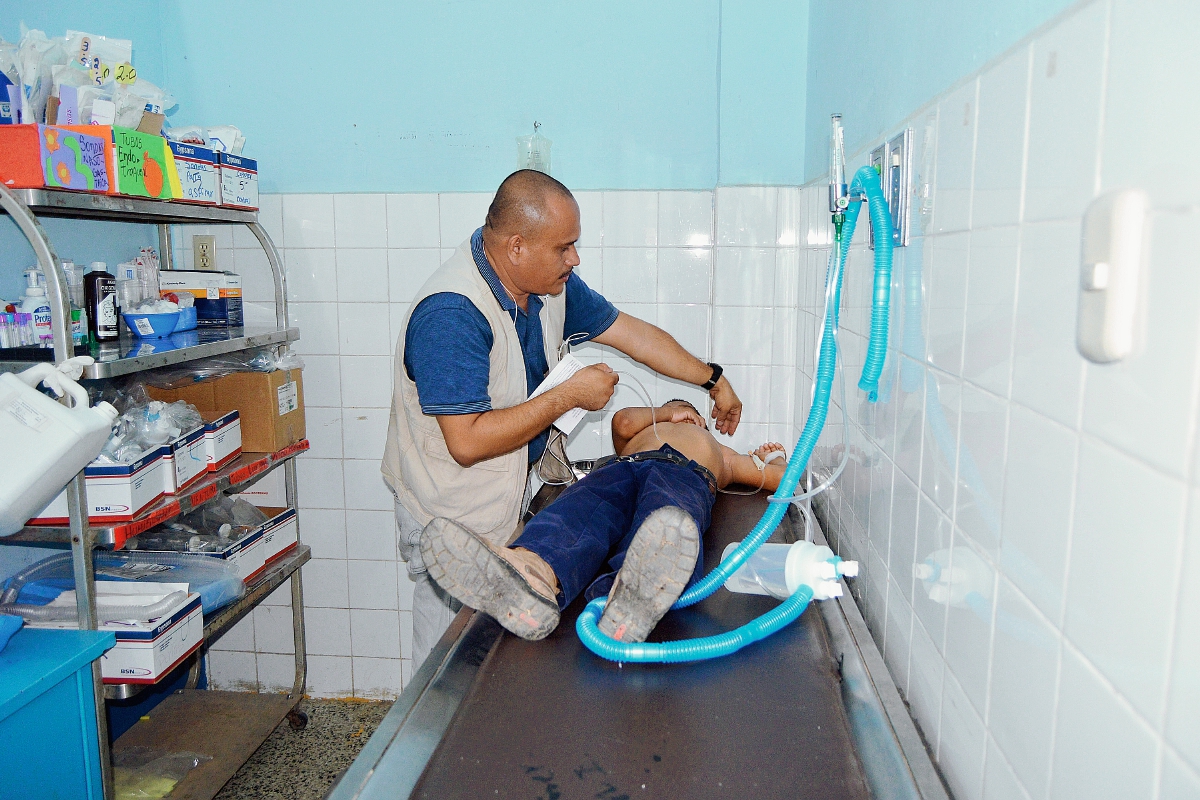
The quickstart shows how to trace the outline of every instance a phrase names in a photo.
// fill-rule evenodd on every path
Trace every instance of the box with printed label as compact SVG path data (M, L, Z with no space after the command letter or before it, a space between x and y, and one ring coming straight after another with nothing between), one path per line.
M256 160L221 152L217 154L221 185L221 206L254 210L259 209L259 198L257 164Z
M173 155L181 188L180 202L215 205L220 204L220 179L217 162L217 154L213 150L196 145L170 141L169 145Z
M29 124L25 125L5 125L0 128L0 180L9 188L52 188L104 193L110 190L109 169L111 145L108 139L94 131L86 132L55 126Z
M148 452L131 464L101 465L92 464L85 468L86 491L90 509L89 518L91 523L127 522L166 493L174 491L174 468L166 462L171 452L166 445ZM29 522L35 525L66 525L69 521L65 489L36 517Z
M236 409L205 424L205 448L208 471L216 471L237 457L242 451L242 445L240 415Z
M195 302L198 327L231 326L243 326L243 301L240 275L229 272L186 270L163 270L158 277L161 293L191 294Z
M264 564L268 566L294 548L298 543L298 517L296 509L282 508L261 508L266 513L273 516L269 520L261 525L259 529L263 535L262 543Z
M183 400L195 406L204 419L215 419L235 409L240 415L242 446L244 452L274 453L305 438L305 425L302 372L298 369L268 372L241 372L168 390L147 386L147 391L153 399L169 402Z
M183 489L208 472L205 435L207 426L202 425L168 443L169 454L167 459L168 467L164 485L166 493L171 494Z
M243 491L233 496L247 501L261 508L284 507L287 502L286 496L285 475L284 470L275 470L267 474Z
M95 588L97 606L102 609L106 605L149 605L160 601L177 591L187 595L161 616L148 622L113 621L100 624L99 629L116 633L116 645L101 658L101 672L104 683L129 683L152 684L168 673L203 643L203 615L201 595L189 591L188 583L143 583L120 581L97 581ZM31 627L50 628L77 628L75 620L60 621L31 623ZM74 591L66 591L53 603L61 605L75 606Z

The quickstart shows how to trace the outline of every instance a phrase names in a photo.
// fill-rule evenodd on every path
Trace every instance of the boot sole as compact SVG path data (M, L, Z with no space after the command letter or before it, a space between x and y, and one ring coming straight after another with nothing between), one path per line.
M695 522L686 512L676 507L665 507L652 513L642 524L628 550L617 580L598 625L600 631L615 639L626 642L643 642L654 627L681 595L694 569L699 550L700 538Z
M557 627L559 620L558 605L535 592L519 571L493 551L485 542L463 527L450 520L438 518L429 523L420 539L420 550L430 578L440 587L464 604L491 616L512 633L524 639L533 641L545 638Z

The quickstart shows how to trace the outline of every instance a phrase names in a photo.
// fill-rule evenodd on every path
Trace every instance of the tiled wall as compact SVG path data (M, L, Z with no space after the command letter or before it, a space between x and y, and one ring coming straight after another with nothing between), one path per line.
M849 468L818 508L843 554L860 559L865 569L854 588L888 664L957 798L1200 798L1200 475L1196 437L1200 323L1200 209L1194 160L1200 116L1195 104L1179 102L1200 72L1200 59L1185 40L1200 24L1196 4L1099 0L1085 3L913 115L922 206L914 215L914 242L896 253L889 355L877 405L854 389L864 352L872 253L857 236L845 280L842 340L850 383ZM1149 189L1153 205L1139 349L1123 362L1104 366L1085 362L1074 348L1082 212L1096 194L1127 185ZM812 349L829 238L824 184L803 189L807 273L801 293L797 426L806 414L813 370ZM835 410L815 462L826 470L841 457L840 413ZM1168 70L1156 58L1178 54Z
M304 356L307 427L312 450L299 461L302 540L313 547L313 559L304 569L310 693L315 695L393 697L411 674L411 584L397 556L391 498L379 474L391 393L393 348L405 313L422 281L483 221L490 194L264 195L260 218L286 259L291 315L303 334L296 348ZM787 441L791 432L796 292L799 284L798 190L757 187L701 192L579 192L582 222L580 275L624 311L664 327L697 357L722 363L745 404L743 423L729 444L744 450L770 438ZM209 664L215 686L268 690L290 687L292 678L291 620L286 587L212 648ZM218 235L218 267L240 271L246 289L248 323L273 324L269 269L256 241L245 230L215 227L182 231L178 242L185 267L191 260L190 233L204 232ZM640 381L656 402L682 396L707 409L702 390L665 379L605 348L589 344L575 351L586 361L603 360ZM568 443L573 458L596 457L612 450L608 427L613 409L644 403L634 381L625 380L608 411L590 415Z

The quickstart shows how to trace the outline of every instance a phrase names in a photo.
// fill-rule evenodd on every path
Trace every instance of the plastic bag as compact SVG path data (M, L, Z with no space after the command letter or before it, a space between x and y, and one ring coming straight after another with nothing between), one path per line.
M547 174L551 174L551 155L552 141L539 133L540 123L534 122L534 134L517 138L518 152L518 169L533 169Z
M17 68L20 80L22 98L19 118L21 123L42 123L45 119L46 103L52 89L53 67L66 64L68 60L64 40L48 38L42 30L26 30L22 25L22 36L17 55Z
M203 424L202 417L194 406L183 401L178 401L169 404L149 399L141 400L146 396L144 387L137 385L127 393L118 389L119 397L112 401L119 411L124 406L122 414L114 424L112 433L96 461L102 464L130 464L138 460L142 455Z
M217 152L227 152L233 155L240 155L245 143L245 137L237 127L229 125L220 125L207 127L207 146Z
M123 64L128 65L132 58L132 44L131 40L113 38L69 30L66 34L66 52L71 62L80 66L87 71L91 79L90 83L97 86L108 86L116 84L118 77L118 67Z
M191 752L168 752L163 750L138 746L120 749L112 754L114 793L116 800L140 800L166 797L191 770L213 759L209 755Z
M270 372L281 370L301 369L305 366L302 358L289 348L277 354L274 347L237 352L195 361L176 367L159 369L143 376L144 382L159 388L172 389L240 372Z
M137 128L141 122L143 113L165 114L166 110L175 105L175 99L169 93L146 80L138 78L130 85L117 85L112 101L116 104L116 124L122 127Z
M141 535L135 540L131 540L130 545L142 550L163 550L184 553L209 553L220 552L253 532L269 519L268 515L256 506L240 498L231 498L226 495L220 495L215 499L189 514L155 528Z
M207 131L201 126L192 125L188 126L183 126L167 128L165 133L166 138L172 141L208 147L208 142Z

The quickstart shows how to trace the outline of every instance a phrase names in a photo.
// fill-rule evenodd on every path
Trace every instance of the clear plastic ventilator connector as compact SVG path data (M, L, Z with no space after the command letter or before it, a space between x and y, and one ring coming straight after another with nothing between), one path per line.
M723 585L731 592L771 596L783 600L793 595L802 584L812 588L814 601L841 597L844 591L839 581L842 577L855 577L858 573L858 564L854 561L842 561L829 547L800 540L792 544L768 543L761 546ZM729 544L722 556L723 561L740 543Z

